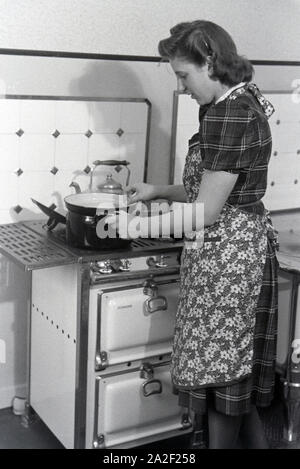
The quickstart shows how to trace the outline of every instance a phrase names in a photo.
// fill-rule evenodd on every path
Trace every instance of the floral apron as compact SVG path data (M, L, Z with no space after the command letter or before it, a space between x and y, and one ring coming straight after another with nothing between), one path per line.
M226 203L215 224L204 228L205 242L194 246L189 242L191 238L203 237L203 233L195 232L191 233L183 250L181 262L181 289L176 319L171 368L171 372L174 385L179 389L190 389L234 383L251 374L253 362L253 348L256 308L261 287L266 256L268 235L274 233L267 211L263 210L263 215L248 212ZM199 163L199 153L196 149L188 155L184 175L184 184L190 201L195 200L201 179L195 172L196 165L193 159L197 158Z

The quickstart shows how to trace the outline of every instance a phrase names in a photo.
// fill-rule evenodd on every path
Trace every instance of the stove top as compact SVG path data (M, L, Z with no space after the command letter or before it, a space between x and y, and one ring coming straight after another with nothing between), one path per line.
M115 259L121 256L136 257L144 253L159 253L181 249L183 242L169 238L165 239L141 239L133 240L127 249L101 250L92 250L75 248L67 245L65 233L65 227L57 226L53 231L47 231L44 227L46 220L44 219L4 225L0 225L0 252L19 265L26 270L30 270L49 267L66 264L106 260L106 258Z
M129 247L125 249L105 250L100 251L96 250L77 249L67 245L65 235L65 227L59 224L53 231L48 231L43 227L48 220L44 219L3 225L0 225L0 252L24 269L29 270L67 264L100 261L108 258L115 259L122 257L137 257L143 254L158 254L169 251L179 251L183 245L183 241L171 239L141 239L133 240ZM281 268L300 272L300 210L280 211L271 213L274 225L279 233L279 251L277 255Z

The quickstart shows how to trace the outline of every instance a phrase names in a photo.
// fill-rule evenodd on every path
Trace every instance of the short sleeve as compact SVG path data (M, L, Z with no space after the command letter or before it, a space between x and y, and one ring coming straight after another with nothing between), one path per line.
M200 149L203 161L203 168L214 171L225 171L233 173L239 173L242 169L247 168L252 164L261 147L261 141L256 114L253 110L246 106L245 108L230 100L226 100L210 108L204 116L200 123L199 136Z
M199 148L199 132L198 132L192 136L189 140L188 143L188 147L189 151L191 151L195 149Z

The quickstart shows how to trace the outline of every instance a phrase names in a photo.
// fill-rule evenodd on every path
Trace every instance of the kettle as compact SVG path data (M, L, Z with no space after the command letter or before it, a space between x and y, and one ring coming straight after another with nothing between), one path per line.
M88 190L85 192L92 193L104 193L121 195L125 194L121 184L115 180L113 178L111 173L107 174L105 182L97 185L97 190L93 190L93 180L94 172L97 167L101 165L114 166L116 171L119 172L122 168L123 165L127 171L126 183L124 184L127 186L129 182L130 175L130 171L128 165L131 163L125 160L121 161L115 160L107 160L103 161L97 160L93 162L93 167L90 173L90 180ZM82 192L79 185L78 182L72 181L69 187L74 187L77 194Z

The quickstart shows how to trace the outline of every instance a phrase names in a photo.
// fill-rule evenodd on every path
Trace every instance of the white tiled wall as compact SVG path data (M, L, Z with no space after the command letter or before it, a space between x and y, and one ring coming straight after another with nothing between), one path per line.
M174 184L182 184L182 175L186 156L188 149L188 141L194 134L198 132L199 125L198 121L199 105L186 94L176 94L173 99L177 101L177 117L175 117L175 127L173 130L174 146L173 144L174 154L173 158L174 170Z
M89 181L89 169L95 160L104 160L111 159L130 161L131 182L143 181L145 164L149 107L145 100L118 100L88 99L80 100L60 98L48 99L24 97L0 99L0 223L7 223L40 217L43 216L37 207L32 203L31 198L36 199L46 205L56 204L60 210L65 210L63 198L74 190L68 187L72 180L79 182L83 191L87 189ZM125 169L118 173L111 167L103 166L95 171L95 183L103 182L107 174L112 172L115 179L124 184L127 173Z
M276 111L269 121L273 139L273 146L268 173L268 185L264 200L266 207L270 210L284 209L300 207L300 105L292 100L292 95L287 93L273 93L264 95L272 102ZM190 97L184 94L178 94L178 111L176 123L176 134L174 150L174 183L178 184L182 183L182 173L188 146L188 140L198 129L198 112L199 108L196 102L190 99Z
M270 121L273 140L273 144L272 155L269 166L268 179L268 188L264 200L266 206L272 210L292 208L300 208L300 108L299 103L293 102L291 94L275 94L265 95L273 104L276 110Z
M31 201L31 197L49 206L53 201L61 213L64 209L64 198L74 190L68 186L74 178L84 190L88 187L89 175L83 170L97 159L103 160L112 159L130 161L131 181L142 181L144 174L149 106L144 100L134 101L113 101L38 99L0 99L0 224L39 218L44 216ZM10 406L14 395L26 396L26 368L27 304L29 291L28 276L4 257L0 255L0 346L5 346L6 360L0 359L0 408ZM102 182L108 172L114 172L113 168L102 166L95 171L95 182ZM127 173L125 169L113 176L121 182L125 182ZM60 133L56 137L52 135L56 130ZM84 135L89 130L93 133L88 136Z

